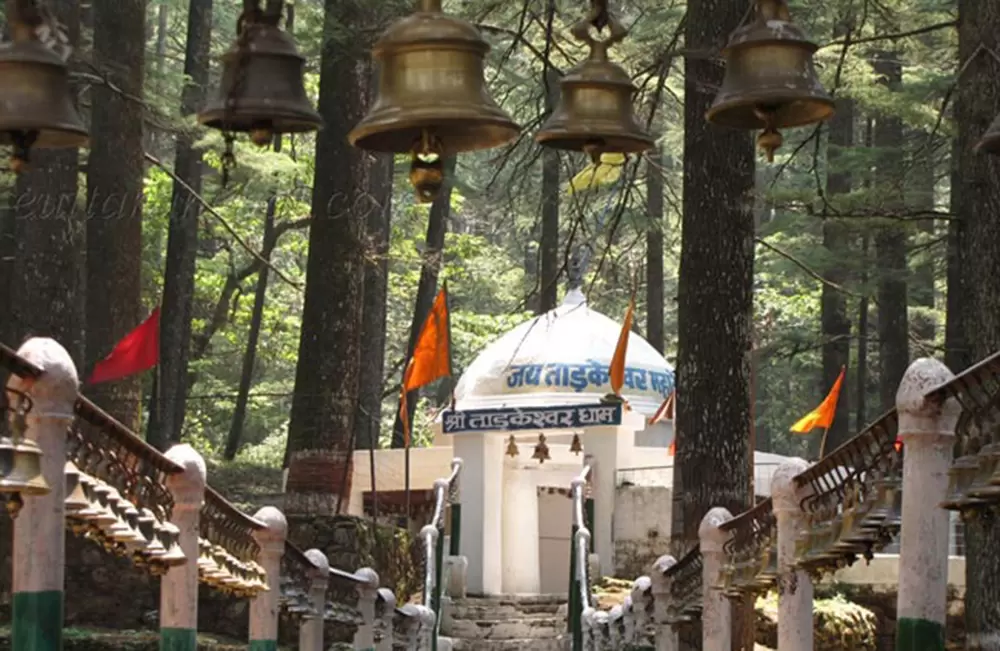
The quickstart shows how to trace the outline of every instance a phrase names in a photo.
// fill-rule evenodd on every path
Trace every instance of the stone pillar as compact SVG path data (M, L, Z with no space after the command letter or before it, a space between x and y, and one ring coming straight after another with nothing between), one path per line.
M655 561L651 578L654 601L654 615L656 626L655 645L656 651L678 651L679 647L678 635L669 619L669 609L672 597L671 592L670 581L664 574L677 563L676 559L670 555L663 555Z
M257 595L251 600L249 629L250 651L277 651L281 560L284 553L287 530L287 520L280 510L271 506L265 506L257 511L253 517L266 525L266 528L254 532L254 537L260 548L257 562L263 567L267 578L268 590Z
M505 484L503 494L503 594L515 594L534 595L540 593L539 520L538 491L535 477L537 471L519 468L516 459L508 459L505 475Z
M797 535L804 525L805 516L801 509L802 500L809 495L809 490L800 490L793 480L797 476L809 468L809 463L799 458L792 458L781 464L772 477L770 487L777 528L778 546L778 587L779 599L778 622L778 648L799 651L813 651L813 585L807 573L794 567Z
M926 392L954 377L953 373L939 361L922 357L912 363L904 376L897 393L896 401L899 420L898 434L904 446L903 495L896 648L900 650L941 651L945 650L945 632L949 539L949 512L937 506L946 498L955 431L962 407L952 398L941 404L924 399Z
M614 572L614 543L613 536L617 473L619 469L629 467L634 446L634 432L645 427L641 416L633 412L623 411L621 426L587 427L582 436L585 456L593 459L591 483L595 514L592 535L595 553L600 557L601 576L612 576Z
M301 619L299 637L299 651L324 651L324 619L326 607L326 594L329 582L330 568L328 560L324 553L317 549L309 549L304 553L314 567L308 573L309 586L308 590L311 612Z
M392 591L386 588L379 588L377 591L377 613L379 620L377 627L376 643L375 647L377 651L392 651L394 634L394 621L396 606L396 600Z
M700 549L703 561L703 572L702 651L730 651L732 644L731 604L717 587L719 573L725 562L724 546L731 534L721 531L718 527L734 517L729 511L722 507L713 507L704 517L699 527Z
M354 636L354 649L358 651L371 651L375 648L376 606L380 591L378 574L372 568L361 568L354 574L365 579L366 583L357 585L358 599L357 607L362 620Z
M22 497L23 505L13 525L12 648L19 650L54 651L62 648L65 556L65 478L67 428L73 423L78 387L77 371L69 354L60 344L50 338L30 338L17 353L43 370L42 375L34 381L11 375L7 385L30 396L30 410L26 415L26 439L34 442L41 449L40 470L51 491L44 495ZM17 407L18 396L7 393L11 405Z
M188 444L174 445L165 455L184 469L182 473L167 476L166 484L172 495L174 503L170 522L179 529L178 543L187 559L183 565L170 568L161 580L160 651L195 651L196 647L198 600L198 569L200 521L200 509L203 503L207 474L205 463L200 454Z
M462 506L462 519L461 554L468 559L467 589L469 594L478 595L502 594L502 536L504 448L504 439L500 433L475 433L455 434L453 440L455 455L463 460L463 484L460 498Z

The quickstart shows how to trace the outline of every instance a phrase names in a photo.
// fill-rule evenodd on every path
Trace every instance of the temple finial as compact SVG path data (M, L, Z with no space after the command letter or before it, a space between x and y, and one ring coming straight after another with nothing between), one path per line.
M573 251L570 258L567 271L568 282L567 287L568 291L578 290L582 287L583 281L591 255L591 250L588 244L584 243L577 246Z

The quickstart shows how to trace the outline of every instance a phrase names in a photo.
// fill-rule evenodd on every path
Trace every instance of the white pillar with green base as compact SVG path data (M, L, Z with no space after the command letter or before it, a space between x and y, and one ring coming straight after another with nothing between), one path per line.
M264 568L267 578L268 590L257 595L251 600L250 615L249 651L277 651L277 646L280 588L280 569L287 533L287 521L281 511L274 507L266 506L257 511L253 518L265 524L265 528L254 532L254 537L260 548L258 563Z
M31 338L19 349L18 354L43 370L42 375L32 382L12 375L7 386L30 397L30 409L27 413L25 437L38 445L42 452L40 463L42 475L51 490L45 495L23 497L23 506L14 523L13 545L12 648L16 651L59 651L62 647L65 528L64 518L66 443L66 433L74 418L74 407L78 390L78 375L70 356L60 344L50 338ZM8 392L7 398L16 406L18 397Z
M949 534L950 513L938 506L946 498L955 432L961 408L954 398L942 402L924 398L930 390L952 379L955 375L940 361L922 357L910 365L898 389L896 400L899 421L898 434L903 444L903 497L896 647L897 651L944 651L947 606Z
M699 527L700 548L703 561L703 570L702 647L703 651L730 651L732 644L732 618L730 601L718 588L719 573L725 563L726 557L724 547L731 537L730 533L722 531L719 527L733 517L730 511L723 507L714 507L707 512Z
M330 567L326 555L318 549L309 549L304 553L313 566L307 574L309 601L312 612L302 618L299 628L299 651L324 651L324 618L326 610L326 593L328 588L330 575Z
M778 605L778 648L799 651L812 651L814 643L813 624L813 587L811 578L806 572L795 567L796 557L796 538L806 522L801 503L811 493L811 489L798 486L793 478L809 469L809 463L801 458L791 458L782 463L771 478L770 489L777 530Z
M183 468L183 472L169 475L166 482L174 502L170 522L179 529L178 543L187 559L184 564L170 568L161 580L160 635L160 651L195 651L197 645L198 569L200 521L200 510L203 504L207 475L206 465L201 455L188 444L180 444L172 447L165 455Z

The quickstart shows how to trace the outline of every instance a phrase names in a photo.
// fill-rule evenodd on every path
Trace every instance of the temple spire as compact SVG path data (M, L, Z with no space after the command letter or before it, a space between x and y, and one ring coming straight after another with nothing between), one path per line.
M583 280L591 257L591 249L588 244L584 243L574 248L571 254L567 271L567 293L563 302L564 305L574 305L584 303L586 300L581 289L583 284Z

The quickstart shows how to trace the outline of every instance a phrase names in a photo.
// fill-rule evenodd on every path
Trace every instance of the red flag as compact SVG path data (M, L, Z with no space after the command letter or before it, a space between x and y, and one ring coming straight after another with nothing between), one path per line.
M903 443L902 439L898 436L897 436L894 442L894 448L897 453L901 452L903 448Z
M121 379L155 367L159 360L159 321L160 309L158 306L146 320L120 340L111 353L104 359L96 364L87 383L93 384Z

